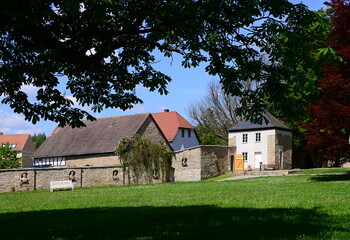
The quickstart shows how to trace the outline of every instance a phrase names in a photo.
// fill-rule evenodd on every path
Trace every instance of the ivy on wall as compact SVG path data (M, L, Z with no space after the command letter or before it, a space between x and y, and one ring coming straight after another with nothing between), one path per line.
M166 181L169 170L170 170L172 157L174 156L174 153L167 148L164 144L159 144L153 143L148 139L136 134L132 137L127 137L120 140L119 144L116 149L116 153L119 157L121 162L123 166L124 178L125 183L125 175L127 175L130 184L132 178L136 184L144 175L147 182L151 183L154 179L157 180L161 178L162 182Z

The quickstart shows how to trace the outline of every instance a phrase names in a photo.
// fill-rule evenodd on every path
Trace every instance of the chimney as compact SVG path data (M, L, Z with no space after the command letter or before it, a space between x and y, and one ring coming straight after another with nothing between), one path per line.
M0 135L3 135L3 132L0 132Z
M164 109L164 112L169 112L169 109Z

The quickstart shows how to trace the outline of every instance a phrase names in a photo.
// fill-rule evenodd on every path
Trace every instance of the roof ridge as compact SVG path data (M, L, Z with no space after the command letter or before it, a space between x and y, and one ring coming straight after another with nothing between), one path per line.
M115 118L126 117L132 116L143 115L147 115L152 114L148 112L146 113L139 113L127 115L113 116L98 118L96 118L96 120L103 119ZM82 120L85 121L92 122L94 121L88 120Z

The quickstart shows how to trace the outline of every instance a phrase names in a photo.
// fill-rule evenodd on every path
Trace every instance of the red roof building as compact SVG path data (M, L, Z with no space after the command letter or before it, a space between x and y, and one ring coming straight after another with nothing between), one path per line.
M166 109L164 112L156 113L152 113L152 117L153 117L163 133L175 151L180 150L200 145L195 131L195 127L188 122L188 121L175 111L170 111Z
M3 133L0 133L0 145L9 144L12 149L18 152L18 157L22 157L22 167L30 167L33 165L33 161L31 157L32 157L35 151L34 144L29 134L25 134L7 135L3 135Z

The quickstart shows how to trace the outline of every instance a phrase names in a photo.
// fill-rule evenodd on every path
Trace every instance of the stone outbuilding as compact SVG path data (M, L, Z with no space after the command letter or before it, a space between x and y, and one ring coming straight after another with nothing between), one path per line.
M263 122L261 125L253 123L249 121L242 121L233 127L229 129L229 146L236 146L236 154L242 154L244 161L244 170L254 169L258 170L271 169L288 169L292 168L292 129L269 113L267 112L263 115L267 119L268 123Z
M200 145L195 147L175 152L175 157L172 162L172 166L174 169L174 181L197 181L206 179L218 176L229 171L230 165L228 156L234 154L236 148L232 146L222 146L204 145Z

